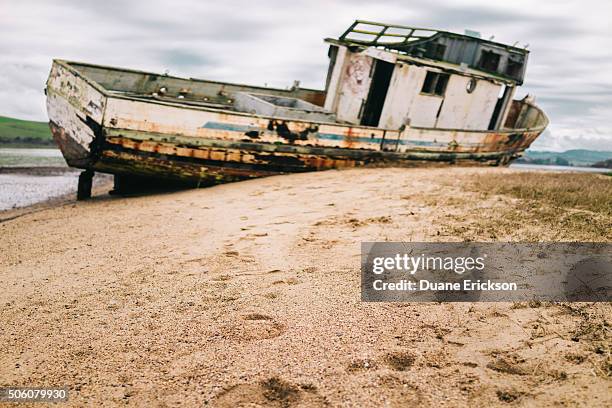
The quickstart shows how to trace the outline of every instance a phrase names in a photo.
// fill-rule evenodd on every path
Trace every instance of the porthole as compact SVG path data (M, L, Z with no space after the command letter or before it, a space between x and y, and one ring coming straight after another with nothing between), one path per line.
M475 89L477 84L477 80L475 78L471 78L467 84L466 89L467 93L472 93Z

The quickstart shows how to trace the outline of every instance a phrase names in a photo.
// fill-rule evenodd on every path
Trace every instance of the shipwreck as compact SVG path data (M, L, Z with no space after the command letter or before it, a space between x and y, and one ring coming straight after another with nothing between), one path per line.
M79 178L78 199L90 197L93 172L115 174L115 188L119 191L146 181L181 183L194 186L279 174L374 165L452 164L505 165L523 153L548 125L548 119L529 97L514 101L515 90L523 83L529 52L525 49L483 39L476 33L460 34L444 31L378 23L357 20L337 39L325 39L329 46L329 66L324 90L304 89L296 82L291 88L283 89L175 77L166 75L54 59L46 87L47 107L53 136L69 166L84 169Z

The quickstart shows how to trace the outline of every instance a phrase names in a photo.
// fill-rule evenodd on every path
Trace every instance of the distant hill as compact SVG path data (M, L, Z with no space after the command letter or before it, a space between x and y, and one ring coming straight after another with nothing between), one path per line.
M541 164L573 166L583 166L587 167L599 162L603 162L612 158L612 151L599 151L580 149L576 149L563 152L534 151L528 150L525 152L524 156L516 160L517 163Z
M606 160L594 163L592 166L593 167L603 168L612 169L612 158Z
M0 116L0 146L21 147L34 147L41 146L50 147L55 145L47 122L41 122L22 120Z

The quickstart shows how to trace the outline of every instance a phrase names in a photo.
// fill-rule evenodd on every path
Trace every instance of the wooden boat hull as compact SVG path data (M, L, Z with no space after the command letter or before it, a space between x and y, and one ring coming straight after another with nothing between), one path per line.
M131 175L181 181L197 185L287 173L323 170L372 165L436 165L451 164L506 165L528 147L546 127L548 119L535 105L515 100L508 119L514 126L498 131L420 128L389 129L261 116L229 110L189 105L177 100L154 100L112 92L82 73L83 69L102 70L107 68L54 61L47 85L47 105L52 133L68 164L73 167L114 174ZM298 96L313 103L321 101L321 91L301 90ZM138 73L150 80L154 74ZM135 75L136 71L126 71L126 76ZM271 90L280 94L294 91Z

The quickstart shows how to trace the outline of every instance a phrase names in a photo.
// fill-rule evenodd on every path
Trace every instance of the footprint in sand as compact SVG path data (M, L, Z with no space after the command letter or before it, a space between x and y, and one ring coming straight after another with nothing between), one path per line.
M300 282L297 278L293 277L288 278L283 280L277 280L272 282L272 285L279 285L283 284L292 285L296 285L300 283Z
M257 313L250 313L252 314L248 314L243 318L246 320L273 320L272 317L263 314Z
M506 403L514 403L520 400L521 398L525 393L512 389L508 390L497 390L496 393L497 396L499 401Z
M360 372L371 370L375 370L379 367L375 360L367 359L359 359L357 360L352 360L346 367L347 371L351 373L355 373Z
M222 408L233 407L309 407L323 407L328 405L324 397L320 396L313 385L305 384L296 385L275 377L255 383L237 384L226 389L219 393L215 399L213 406Z
M423 394L418 387L404 380L398 378L392 375L386 375L388 376L383 376L378 379L378 384L381 394L384 395L384 406L399 407L407 407L429 405L425 403Z
M240 342L257 340L272 339L278 337L286 331L285 326L277 322L271 317L263 314L256 313L252 313L243 317L241 321L232 322L224 326L221 330L221 335L226 338Z
M413 354L406 352L393 352L385 355L384 358L384 362L392 369L398 371L405 371L409 369L415 362L416 358Z
M234 278L230 275L224 274L226 275L222 275L214 277L210 280L220 282L232 280L230 279Z
M502 373L506 374L519 375L525 375L529 374L529 370L528 370L523 367L525 360L521 358L515 354L511 353L504 356L499 356L494 360L491 361L485 366L489 369Z

